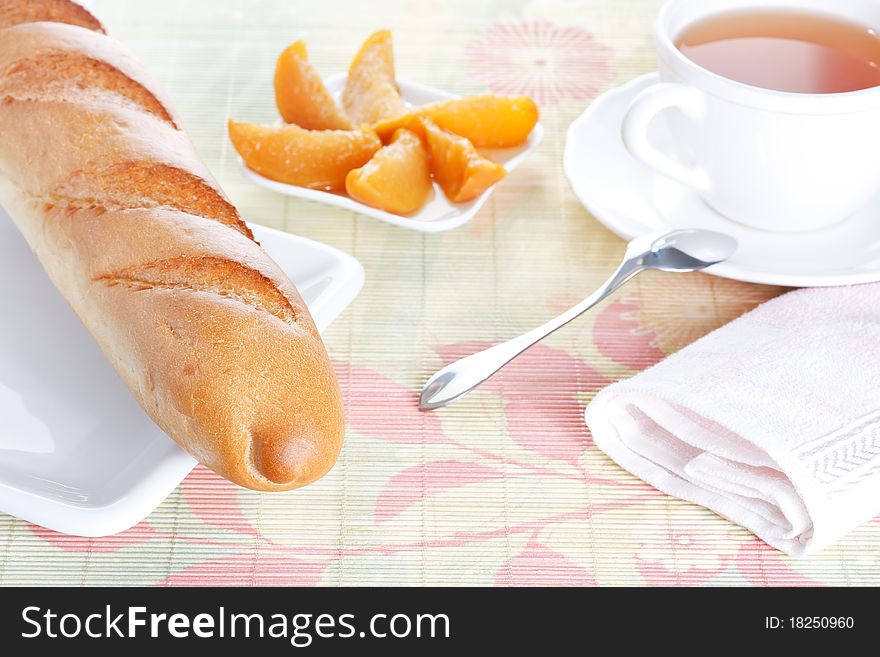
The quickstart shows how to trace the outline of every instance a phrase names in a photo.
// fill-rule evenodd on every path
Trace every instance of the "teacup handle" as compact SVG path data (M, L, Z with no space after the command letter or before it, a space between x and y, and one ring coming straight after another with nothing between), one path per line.
M712 183L705 171L695 166L688 166L676 161L652 145L648 139L648 131L651 123L661 111L674 108L681 110L691 119L700 120L705 114L705 100L702 93L694 87L676 83L658 83L642 91L632 102L624 118L622 126L622 138L627 149L633 157L662 174L682 184L701 192L709 191Z

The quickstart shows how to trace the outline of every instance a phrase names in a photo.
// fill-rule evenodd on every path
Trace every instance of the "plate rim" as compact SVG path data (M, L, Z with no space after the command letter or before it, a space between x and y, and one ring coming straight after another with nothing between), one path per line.
M589 182L575 174L573 161L577 140L575 136L584 124L590 123L601 110L614 99L658 81L659 73L655 71L639 76L600 95L570 124L566 132L563 159L563 170L572 190L579 201L595 220L623 239L629 240L656 229L646 225L638 219L618 219L619 213L612 208L605 207L596 200ZM708 274L742 282L789 287L834 287L872 283L880 281L880 267L873 272L834 275L820 274L783 274L758 270L754 268L727 262L703 270ZM635 225L645 230L634 230Z
M79 505L40 495L33 490L12 485L0 478L0 512L59 533L87 538L103 537L121 533L146 519L182 482L198 462L168 437L166 443L151 445L149 449L162 449L167 451L145 475L118 497L103 504ZM261 235L278 234L316 250L332 255L335 261L333 270L342 272L338 279L321 294L323 301L317 308L309 306L310 312L321 312L320 323L316 318L316 324L322 332L358 297L365 281L365 269L355 257L333 246L257 223L247 222L259 240Z
M269 190L286 196L313 201L373 218L400 227L424 233L436 233L448 231L468 223L486 203L500 181L486 190L479 196L468 203L460 204L462 208L460 213L450 218L430 221L416 219L418 214L407 216L396 215L358 202L348 196L292 185L271 180L255 172L247 167L240 156L236 156L239 166L246 178L255 184ZM521 165L542 143L545 132L539 119L526 141L527 148L502 165L509 174ZM409 89L417 93L436 96L440 99L460 98L460 95L404 79L396 79L405 97ZM341 72L323 79L325 86L331 90L344 82L347 78L347 73Z

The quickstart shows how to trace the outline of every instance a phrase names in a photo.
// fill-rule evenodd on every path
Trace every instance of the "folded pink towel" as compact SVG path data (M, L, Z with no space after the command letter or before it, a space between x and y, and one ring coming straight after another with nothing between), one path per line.
M623 467L666 493L703 505L750 530L772 546L797 557L822 548L880 512L880 285L800 290L774 300L709 335L647 371L603 390L585 412L597 446Z

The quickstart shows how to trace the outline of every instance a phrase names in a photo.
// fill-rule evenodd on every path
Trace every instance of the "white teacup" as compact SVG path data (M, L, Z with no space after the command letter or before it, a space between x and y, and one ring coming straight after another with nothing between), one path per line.
M695 190L713 209L728 218L759 229L790 232L812 230L838 223L860 209L880 187L880 87L838 94L810 94L783 92L750 86L719 76L688 59L675 45L676 37L693 22L720 12L753 8L785 8L824 12L880 29L880 2L873 0L776 0L768 5L767 0L671 0L663 9L656 24L661 82L645 90L634 100L623 123L623 140L632 155L657 171ZM674 154L661 152L648 140L648 127L663 112L677 147Z

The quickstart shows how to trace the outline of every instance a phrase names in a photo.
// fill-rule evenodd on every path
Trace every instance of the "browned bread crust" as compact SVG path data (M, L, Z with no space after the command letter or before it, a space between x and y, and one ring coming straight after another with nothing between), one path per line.
M83 7L77 3L70 0L0 0L0 29L24 23L47 21L69 24L104 33L104 29L100 22Z
M72 2L0 2L0 44L0 199L58 287L96 339L110 362L155 422L200 461L240 485L263 490L286 490L311 482L330 469L338 456L343 434L341 397L326 351L298 291L261 248L196 153L151 77L120 44L101 33L99 24Z

